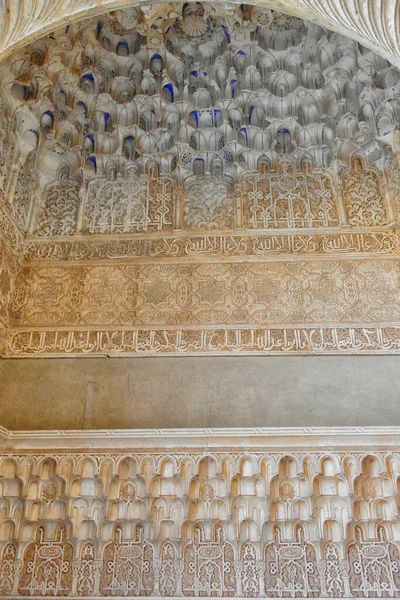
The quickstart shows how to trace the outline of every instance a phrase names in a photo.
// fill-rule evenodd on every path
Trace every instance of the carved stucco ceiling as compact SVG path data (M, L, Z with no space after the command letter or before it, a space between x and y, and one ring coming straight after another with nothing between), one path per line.
M277 10L312 21L355 39L385 57L394 64L400 65L400 0L270 0L253 3ZM62 25L111 10L134 5L131 0L48 0L0 0L0 58ZM217 2L223 7L234 7L233 2Z
M3 170L3 192L23 230L43 236L87 233L124 233L176 229L197 230L248 228L336 226L347 220L334 205L334 180L357 158L384 173L389 168L393 130L400 119L400 72L379 56L350 39L303 20L249 5L226 11L218 5L194 3L188 5L172 4L115 11L68 27L14 54L1 68ZM312 196L317 204L304 210L294 207L291 216L277 214L284 183L297 170L294 181L297 197ZM253 200L254 193L271 196L271 209L246 207L238 220L233 202L239 182L244 195ZM392 221L379 206L371 219L348 215L350 224L382 225ZM245 180L247 172L273 171L262 183ZM23 167L15 182L10 172L16 165ZM182 210L178 195L185 195ZM148 198L153 207L144 209Z

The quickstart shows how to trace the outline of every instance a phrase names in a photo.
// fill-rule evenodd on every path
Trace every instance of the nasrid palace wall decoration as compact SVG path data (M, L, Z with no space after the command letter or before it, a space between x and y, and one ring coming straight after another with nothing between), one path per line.
M115 11L65 26L11 55L1 64L0 197L1 248L0 345L3 357L83 355L172 355L242 353L400 353L400 309L398 216L400 185L400 72L385 59L360 43L312 23L263 8L191 3L142 6Z
M290 354L400 354L400 13L397 1L282 0L267 7L215 2L170 3L86 2L5 0L0 3L0 193L0 357L249 355ZM400 452L398 427L84 431L86 402L80 431L15 432L0 428L0 597L98 597L377 598L400 597Z

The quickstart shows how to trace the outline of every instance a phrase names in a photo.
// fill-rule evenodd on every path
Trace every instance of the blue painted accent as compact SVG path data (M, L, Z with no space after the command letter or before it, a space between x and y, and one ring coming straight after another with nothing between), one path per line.
M198 111L191 111L189 115L189 116L193 116L196 122L196 127L198 127L199 122L199 118Z
M287 128L283 128L283 129L278 130L278 134L290 134L290 132Z
M245 128L241 128L240 131L244 136L246 140L246 145L248 148L248 132L246 128L244 127Z
M168 90L170 93L171 102L175 101L174 100L174 92L173 85L171 83L167 83L169 84L164 85L164 89Z
M214 127L218 127L218 120L222 113L221 114L221 110L217 109L214 109L213 114Z
M235 89L237 82L237 80L232 80L230 82L231 92L232 100L234 97Z
M228 43L230 43L231 39L230 35L227 29L224 25L221 25L221 27L223 30L226 37Z
M87 115L87 108L84 102L83 101L79 101L78 100L77 105L84 108L85 116Z
M199 162L203 163L203 164L205 167L205 163L204 159L200 158L196 158L193 162L193 164L197 162Z
M95 157L91 156L88 160L94 165L95 169L96 172L97 170L97 162Z
M120 47L122 48L126 48L128 55L129 53L129 49L128 44L127 42L123 40L118 43L116 50L116 54L118 55Z

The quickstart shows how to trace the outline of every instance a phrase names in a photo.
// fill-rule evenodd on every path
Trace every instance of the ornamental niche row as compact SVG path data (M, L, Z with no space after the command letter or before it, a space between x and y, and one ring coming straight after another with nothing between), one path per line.
M160 175L158 165L149 165L142 174L135 165L124 168L123 172L118 174L115 164L111 164L106 177L89 178L86 186L73 179L57 180L44 186L39 206L35 206L35 193L31 183L32 165L27 165L17 183L13 210L22 217L21 226L30 233L40 236L67 236L82 232L92 234L188 231L281 229L338 227L349 226L354 228L385 226L395 223L397 217L390 175L394 170L382 175L376 167L369 167L360 159L354 159L338 178L332 171L314 168L311 161L302 161L300 169L289 157L276 158L273 164L262 158L257 162L257 170L244 174L238 183L231 175L224 173L222 160L214 156L207 167L204 158L195 158L192 172L181 184L172 176ZM24 195L20 196L21 186L27 186ZM22 198L25 205L25 214L20 203Z
M183 454L112 456L65 455L56 458L27 456L5 457L0 464L0 595L95 596L200 596L291 597L400 597L398 497L400 458L397 454L285 455L237 454L193 455Z
M1 132L0 195L11 206L23 231L39 235L72 235L78 231L97 234L186 229L282 228L351 225L379 226L392 223L396 216L392 199L393 175L393 147L397 152L400 115L400 73L385 60L352 40L296 18L244 5L228 10L206 2L136 8L115 12L65 28L13 55L0 69Z

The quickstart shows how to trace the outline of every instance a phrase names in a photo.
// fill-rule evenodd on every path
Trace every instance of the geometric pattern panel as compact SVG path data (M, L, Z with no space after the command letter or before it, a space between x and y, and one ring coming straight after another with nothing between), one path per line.
M216 325L237 326L241 325L266 326L284 323L293 326L305 324L341 324L388 323L400 321L399 261L389 260L331 261L244 263L110 265L42 266L23 268L17 283L12 306L13 325L20 327L114 326L119 327L201 326Z

